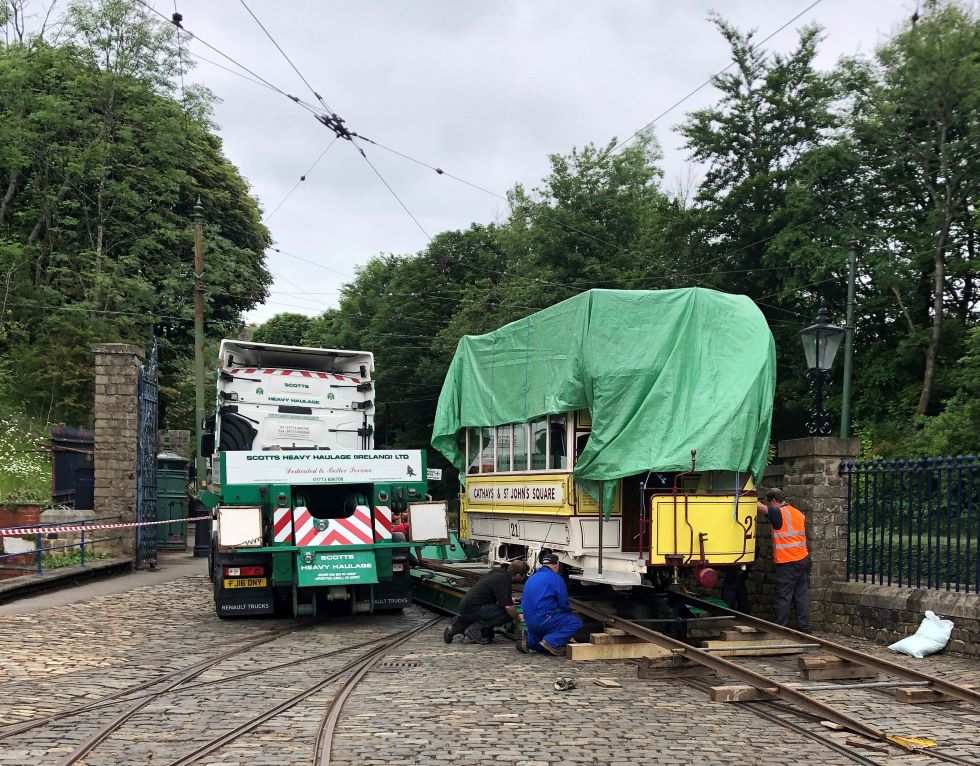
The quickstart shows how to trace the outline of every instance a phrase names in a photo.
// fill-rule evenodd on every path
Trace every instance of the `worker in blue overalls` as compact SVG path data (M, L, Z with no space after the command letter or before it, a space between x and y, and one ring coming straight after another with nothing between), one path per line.
M554 553L543 553L539 560L541 565L524 585L521 601L521 605L527 630L517 648L526 653L529 649L558 656L564 655L569 641L582 627L583 621L572 612L569 605L567 587L559 572L559 559Z

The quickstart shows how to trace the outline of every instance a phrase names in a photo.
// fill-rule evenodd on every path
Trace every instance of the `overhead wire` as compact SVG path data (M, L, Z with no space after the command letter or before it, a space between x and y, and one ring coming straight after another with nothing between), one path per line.
M712 75L699 85L668 107L626 139L622 141L613 148L612 152L616 152L623 147L705 87L709 85L718 77L736 64L735 60L725 67ZM774 37L816 6L823 0L815 0L786 22L750 48L752 52Z
M275 39L266 27L249 7L244 0L240 0L242 5L282 55L292 68L321 104L328 112L334 113L334 110L329 107L325 102L321 94L317 92Z
M291 196L296 190L307 178L339 138L336 135L317 157L310 167L303 173L294 185L271 211L263 218L263 223L267 223Z

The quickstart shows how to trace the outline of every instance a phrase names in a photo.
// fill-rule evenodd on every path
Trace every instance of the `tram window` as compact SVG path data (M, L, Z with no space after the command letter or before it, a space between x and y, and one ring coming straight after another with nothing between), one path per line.
M480 473L489 473L494 471L494 443L493 439L494 429L490 427L485 427L480 429L481 439L481 446L479 462L480 464Z
M530 424L531 441L531 459L530 464L531 470L543 470L547 468L547 418L541 420L535 421Z
M513 424L513 471L524 471L528 470L528 424Z
M714 471L709 473L710 487L710 492L717 493L722 492L731 493L742 489L745 485L749 477L748 472L742 472L738 473L739 481L740 486L736 487L736 472L730 471Z
M501 472L511 470L511 426L497 426L496 431L497 457L496 464L496 471Z
M559 416L547 418L549 422L550 442L550 451L549 468L554 469L568 469L568 463L566 433L566 423L565 418Z
M576 433L575 452L576 463L585 448L591 435L591 431L584 432L580 431Z
M480 429L476 428L466 428L467 454L467 474L473 474L479 473L480 465Z

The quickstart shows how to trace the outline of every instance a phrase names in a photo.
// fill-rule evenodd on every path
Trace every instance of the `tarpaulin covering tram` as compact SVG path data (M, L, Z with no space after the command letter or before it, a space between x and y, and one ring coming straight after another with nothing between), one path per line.
M464 473L465 459L457 439L461 428L526 422L547 415L588 408L592 419L592 434L572 473L597 498L604 482L647 471L689 471L692 450L697 450L697 469L750 472L758 482L766 465L775 382L774 340L762 313L749 298L700 288L658 291L590 290L484 335L461 338L440 395L433 430L432 445ZM611 508L615 484L605 484L603 508Z

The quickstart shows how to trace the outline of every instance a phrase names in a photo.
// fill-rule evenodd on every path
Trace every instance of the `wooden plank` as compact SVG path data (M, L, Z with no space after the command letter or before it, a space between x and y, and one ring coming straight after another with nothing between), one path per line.
M652 680L667 680L681 678L689 678L694 677L698 678L716 675L713 669L695 664L685 666L677 667L652 667L641 665L637 669L637 676L639 679Z
M918 704L952 701L957 698L933 690L927 687L898 687L893 690L896 700L902 702L910 704ZM964 688L975 688L971 686L964 686Z
M778 635L767 631L757 630L747 631L737 629L744 626L736 626L733 628L726 629L721 631L721 636L722 640L734 641L753 640L753 641L773 639L780 637ZM782 638L784 644L788 639Z
M868 679L875 678L880 674L874 669L869 667L858 665L852 665L852 666L816 668L807 669L802 671L804 678L809 681L854 679Z
M713 702L738 702L768 700L778 699L776 696L761 689L747 685L726 685L726 686L711 687L711 697Z
M569 644L567 648L569 659L576 661L608 660L665 656L670 654L671 650L663 648L651 643L642 642L640 643L629 643L598 645L590 643L583 643Z
M832 666L836 666L853 665L853 663L835 655L809 655L807 656L798 658L797 662L799 669L804 670L812 668L818 668L822 669Z
M798 665L805 679L810 681L827 680L860 679L876 678L879 672L871 667L832 655L802 657L798 658Z
M591 643L598 645L633 643L641 642L643 640L633 636L627 635L621 631L617 631L618 635L608 632L601 633L594 633L590 634Z
M766 644L785 645L785 639L763 640L755 639L738 641L703 641L703 647L717 650L712 652L712 656L764 656L775 655L798 654L807 650L800 648L757 648ZM749 650L743 647L756 647Z
M621 684L617 680L610 678L595 678L595 684L601 687L606 688L614 688L621 687Z

